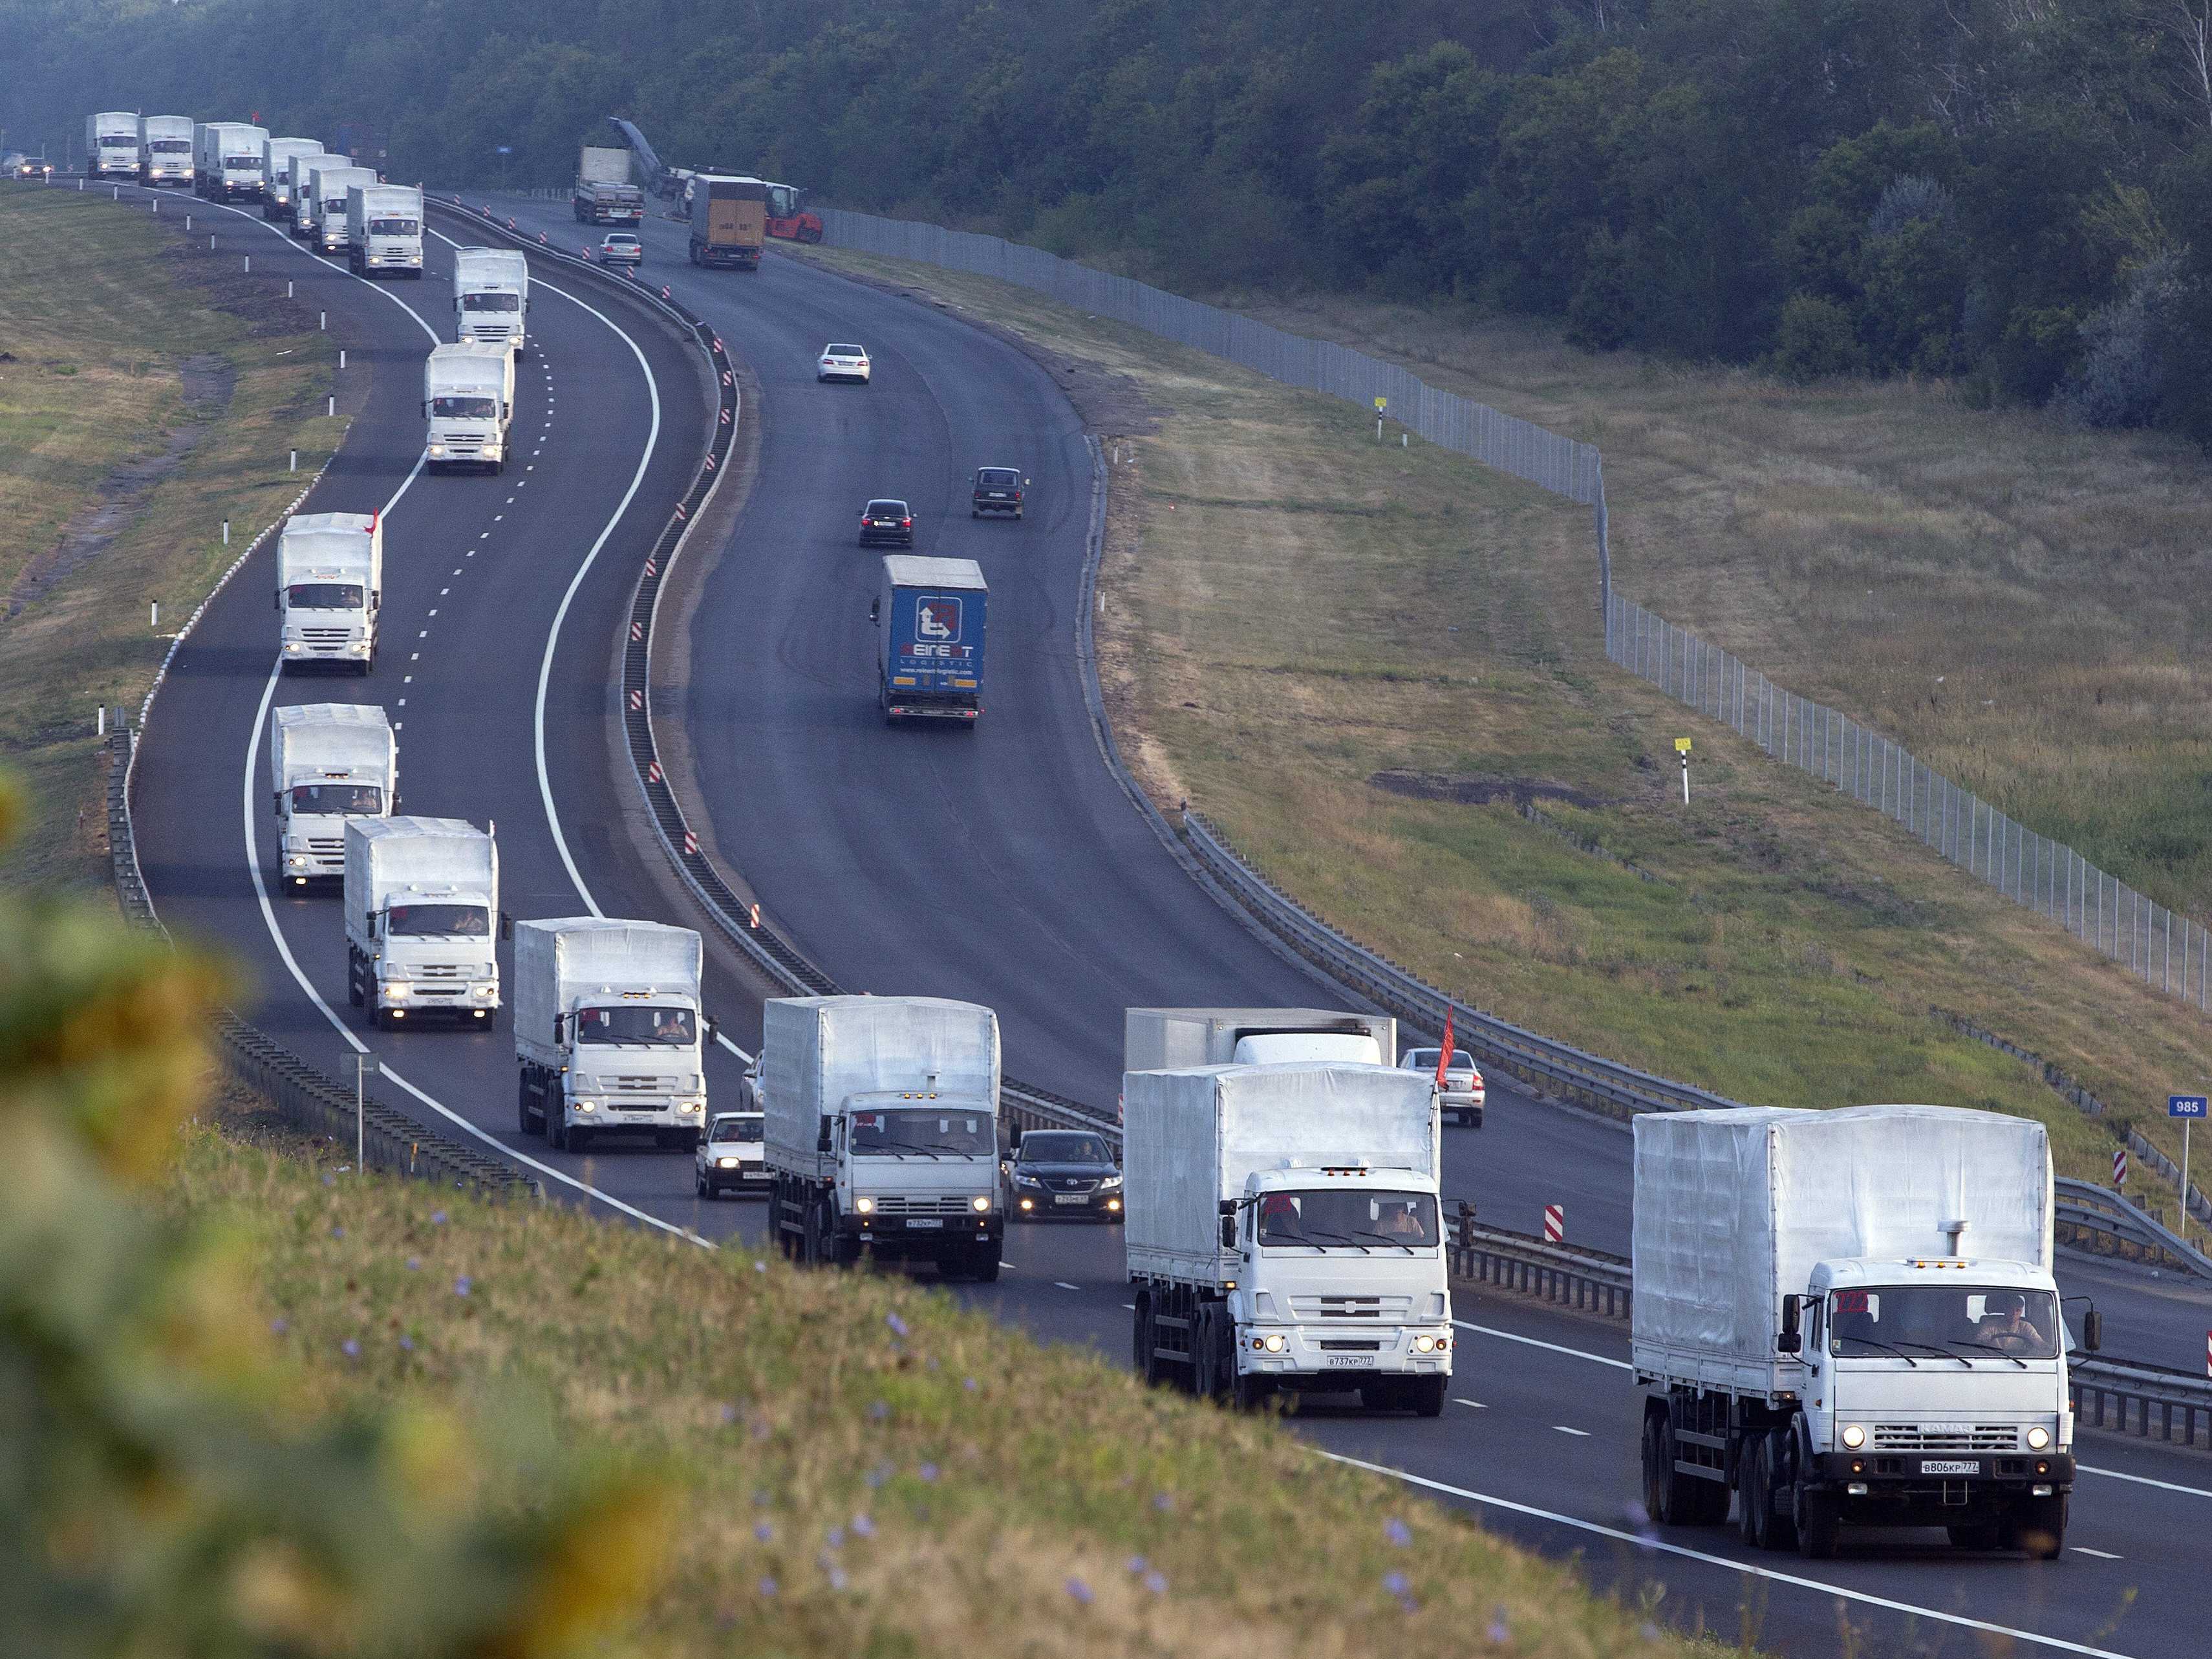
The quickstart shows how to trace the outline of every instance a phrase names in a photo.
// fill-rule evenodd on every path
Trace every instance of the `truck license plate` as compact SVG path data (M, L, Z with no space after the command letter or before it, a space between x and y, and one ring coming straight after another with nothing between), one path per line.
M1376 1369L1376 1361L1374 1357L1369 1355L1334 1354L1322 1356L1325 1369Z
M942 1229L944 1223L941 1217L908 1217L905 1224L909 1229Z
M1076 1194L1054 1195L1054 1202L1057 1205L1083 1205L1088 1202L1088 1195Z
M1923 1474L1946 1475L1978 1475L1982 1472L1979 1460L1924 1460L1921 1467Z

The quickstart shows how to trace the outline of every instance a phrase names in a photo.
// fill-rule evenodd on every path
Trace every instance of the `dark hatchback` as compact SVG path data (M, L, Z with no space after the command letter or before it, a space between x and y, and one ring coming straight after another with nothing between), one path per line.
M909 507L904 501L885 498L868 501L860 515L859 540L861 546L890 545L909 546L914 545L914 520Z
M1031 1220L1047 1217L1093 1218L1118 1223L1123 1220L1122 1174L1101 1137L1084 1131L1036 1130L1018 1133L1009 1159L1002 1165L1006 1187L1006 1212L1010 1217Z
M977 469L973 484L971 517L980 517L988 514L1010 514L1018 520L1024 516L1024 498L1028 480L1016 469L987 467Z

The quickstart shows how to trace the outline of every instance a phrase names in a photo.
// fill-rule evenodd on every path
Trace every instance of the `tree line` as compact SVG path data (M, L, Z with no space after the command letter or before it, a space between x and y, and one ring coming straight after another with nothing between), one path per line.
M1086 0L1085 4L953 0L370 0L325 9L262 0L0 0L0 33L19 64L0 96L11 144L112 106L239 119L325 137L342 120L386 137L392 176L471 186L564 184L579 142L611 142L605 115L629 115L676 162L752 171L810 186L824 201L994 230L1190 289L1318 285L1552 319L1579 345L1765 365L1799 379L1846 373L1954 378L1972 401L2052 405L2086 425L2160 425L2212 440L2212 0L1413 0L1384 9L1297 0Z

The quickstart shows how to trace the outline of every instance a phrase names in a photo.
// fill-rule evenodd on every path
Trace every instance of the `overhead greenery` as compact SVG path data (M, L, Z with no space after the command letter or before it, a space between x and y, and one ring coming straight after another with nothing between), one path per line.
M979 3L975 0L364 0L324 7L265 0L0 0L0 29L18 68L0 88L0 122L57 145L93 108L135 105L327 135L342 120L388 136L392 174L472 185L565 183L579 140L607 140L606 114L632 116L676 162L763 170L844 204L932 216L1128 263L1183 287L1316 284L1462 302L1555 319L1577 344L1768 364L1799 378L1844 372L1958 377L1978 401L2052 402L2087 424L2169 424L2212 443L2212 0L1412 0L1385 9L1287 0Z

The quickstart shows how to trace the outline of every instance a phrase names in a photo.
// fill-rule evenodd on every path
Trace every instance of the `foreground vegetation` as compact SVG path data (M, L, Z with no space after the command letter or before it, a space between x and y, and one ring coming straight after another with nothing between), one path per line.
M2109 1178L2110 1123L2087 1120L2022 1064L1930 1019L1938 1006L2043 1052L2174 1150L2162 1103L2175 1082L2212 1076L2212 1032L2202 1019L1938 858L1885 820L1686 711L1603 659L1585 513L1427 446L1377 445L1370 418L993 281L817 250L806 256L887 276L1130 379L1153 401L1158 430L1116 441L1100 661L1123 750L1164 808L1188 799L1313 908L1437 983L1553 1036L1749 1101L1806 1107L1898 1099L1988 1107L2045 1120L2063 1172ZM1692 805L1681 807L1672 740L1692 733L1699 762ZM1634 491L1663 492L1656 460ZM1785 393L1768 427L1794 430Z
M32 823L0 870L0 881L88 887L105 881L105 819L96 757L96 711L104 704L137 710L176 631L225 569L324 462L343 423L322 419L329 336L313 332L313 315L284 300L282 283L242 277L239 255L183 236L181 201L158 217L96 193L0 183L0 347L13 361L0 361L0 748L32 792ZM222 545L223 519L233 522L233 546ZM300 473L287 470L292 448L300 450Z

